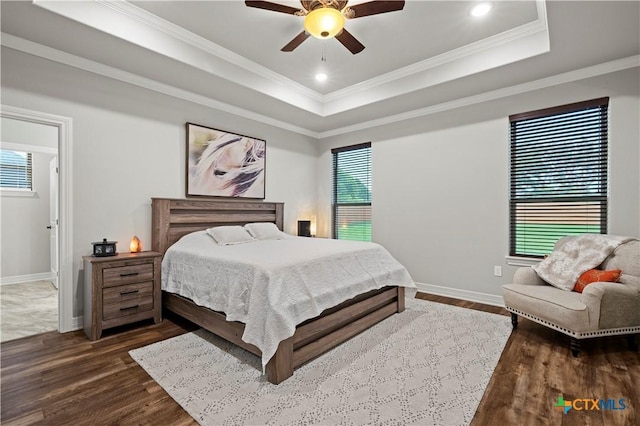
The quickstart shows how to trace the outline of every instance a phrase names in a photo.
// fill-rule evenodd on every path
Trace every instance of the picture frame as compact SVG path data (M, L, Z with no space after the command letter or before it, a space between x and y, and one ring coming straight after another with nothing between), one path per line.
M187 122L186 127L186 197L219 197L265 199L266 149L266 140Z

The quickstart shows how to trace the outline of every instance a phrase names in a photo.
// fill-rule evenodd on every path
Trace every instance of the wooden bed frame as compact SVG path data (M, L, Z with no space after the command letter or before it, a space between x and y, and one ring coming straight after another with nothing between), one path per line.
M280 343L276 352L266 366L267 380L275 385L292 376L294 369L345 341L395 313L404 311L404 287L387 287L365 293L324 311L317 317L306 321L297 326L295 334ZM204 200L152 198L152 250L165 254L169 246L188 233L219 225L241 225L252 222L272 222L283 229L283 203L255 201ZM202 307L183 297L163 291L163 307L189 320L211 332L259 356L262 352L256 347L243 341L244 323L227 321L224 314Z

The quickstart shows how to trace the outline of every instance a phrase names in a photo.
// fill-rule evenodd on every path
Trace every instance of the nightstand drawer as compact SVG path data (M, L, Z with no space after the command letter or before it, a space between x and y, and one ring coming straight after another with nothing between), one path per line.
M143 297L152 296L153 292L153 281L147 281L149 282L138 283L114 287L105 288L103 291L103 304L106 305L116 303L120 303L138 299Z
M125 301L107 304L103 304L103 320L105 321L130 315L136 314L141 312L150 311L153 309L153 298L151 294L147 296L139 296Z
M153 281L154 275L153 277L154 270L153 264L149 263L145 264L141 264L128 266L109 268L103 270L103 287L119 286L125 284L147 281Z

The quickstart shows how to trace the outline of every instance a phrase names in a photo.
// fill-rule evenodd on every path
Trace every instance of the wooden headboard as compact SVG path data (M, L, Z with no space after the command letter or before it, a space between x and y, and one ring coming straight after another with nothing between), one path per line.
M242 225L252 222L274 222L282 231L283 227L283 203L267 202L251 200L246 201L224 200L198 200L184 199L152 198L152 250L164 254L169 247L186 234L215 226L228 225Z

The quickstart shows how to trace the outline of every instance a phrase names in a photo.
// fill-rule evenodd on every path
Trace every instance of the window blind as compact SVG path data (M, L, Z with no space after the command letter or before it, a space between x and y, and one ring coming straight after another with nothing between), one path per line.
M0 187L3 188L27 190L32 190L32 153L11 150L0 149Z
M593 100L537 111L510 116L510 255L540 257L551 252L556 241L563 236L587 233L607 233L608 163L608 97Z
M371 241L371 143L367 143L345 147L332 149L333 161L333 173L332 216L333 238L363 241Z

